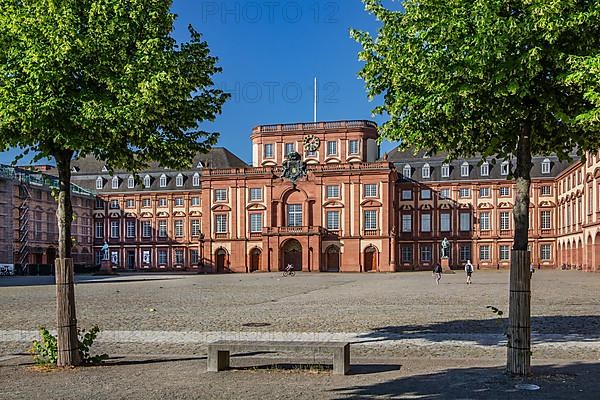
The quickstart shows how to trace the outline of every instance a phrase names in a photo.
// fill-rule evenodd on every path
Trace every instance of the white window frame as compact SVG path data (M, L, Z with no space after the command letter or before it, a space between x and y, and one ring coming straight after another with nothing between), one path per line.
M424 188L420 190L421 198L423 200L431 200L432 198L432 194L431 189L425 188Z
M340 186L338 185L327 185L326 188L326 198L340 198Z
M376 184L364 184L363 187L363 197L366 198L377 198L378 196L378 185ZM374 195L372 192L374 189Z
M143 180L144 189L145 188L150 188L151 186L151 177L148 175L146 175Z
M501 167L500 174L503 176L507 176L509 173L509 165L510 165L508 161L503 161L501 164L500 169Z
M176 176L176 187L183 187L184 183L184 177L181 173Z
M97 190L101 190L102 189L104 185L104 181L102 177L97 177L96 182L96 186L95 186Z
M131 189L135 188L135 178L131 175L128 177L127 186L130 190Z
M377 211L375 210L364 210L363 213L363 226L365 231L374 231L378 229L377 226L378 226L377 221Z
M471 197L470 192L470 188L460 188L459 191L459 197L462 198L467 198Z
M440 215L440 232L451 232L452 225L451 222L452 217L451 213L447 212L442 212L438 215Z
M403 189L401 193L401 199L404 200L412 200L412 196L413 192L411 189Z
M110 232L111 236L110 237L114 239L118 239L120 236L120 221L116 220L112 220L110 222L110 226L111 230Z
M485 161L485 162L481 164L480 171L480 175L485 177L489 176L489 162Z
M129 238L135 238L136 234L136 221L134 220L126 220L126 237Z
M183 207L184 205L184 198L182 197L176 197L174 201L174 206L179 207Z
M479 193L479 197L484 198L489 198L491 195L491 191L490 187L486 187L480 187Z
M328 157L331 156L337 156L338 154L338 142L336 141L327 141L326 146L326 154Z
M490 245L480 245L479 252L479 259L482 261L491 261L491 258Z
M508 245L500 245L499 248L499 261L506 261L510 260L510 246Z
M431 213L421 213L420 218L420 231L426 233L430 233L432 230L431 217L432 217Z
M176 238L180 238L184 237L184 220L180 219L176 219L174 222L174 234Z
M421 173L423 179L429 179L431 176L431 169L429 164L427 163L424 165L423 165Z
M193 176L192 185L194 187L199 187L200 185L200 174L196 172Z
M431 262L432 260L432 246L428 244L424 245L420 245L420 260L423 262Z
M249 191L249 200L252 202L262 201L263 197L263 188L259 187L260 188L250 188Z
M444 178L449 178L450 176L450 166L448 163L444 163L441 167L441 177Z
M161 265L166 265L168 261L168 251L165 249L159 249L158 252L158 264Z
M214 202L226 202L227 200L227 189L214 189Z
M200 220L198 219L195 219L191 220L191 229L190 229L192 238L193 237L199 237L201 232L201 227Z
M552 259L552 245L550 244L545 243L540 245L540 260L543 261L551 261Z
M459 228L460 232L468 232L472 231L472 222L471 213L467 212L459 212ZM466 225L468 225L468 229L464 229Z
M550 210L542 210L540 213L540 227L541 229L545 229L547 230L552 229L552 214Z
M401 215L401 228L403 233L411 233L412 231L412 214L411 214L406 213Z
M228 218L227 214L216 214L215 217L215 233L220 234L224 234L228 232Z
M119 180L118 176L114 176L111 181L111 188L114 189L118 189L119 187Z
M461 165L461 169L460 173L461 177L468 177L470 173L470 167L469 163L465 161Z
M145 238L150 238L152 234L152 222L149 220L142 220L142 237Z
M273 159L274 157L273 145L272 143L268 143L263 145L263 157L266 159Z
M412 167L408 164L407 164L403 167L403 171L402 174L405 178L410 179L412 174Z
M167 176L164 174L163 173L160 177L159 181L159 185L162 189L163 188L167 187Z
M340 211L326 211L326 226L328 230L335 231L339 231L340 229Z
M168 233L168 229L167 225L168 221L166 219L162 219L158 221L158 236L159 238L163 238L167 237Z
M287 227L298 227L302 226L303 220L303 215L302 204L288 204L286 212Z
M502 197L509 197L510 195L510 187L507 186L503 186L499 188L499 196Z
M481 231L487 231L491 230L491 213L487 211L483 211L485 212L480 212L479 217L479 226Z
M440 198L443 199L450 199L451 197L451 190L448 188L444 188L440 189Z
M541 173L544 174L550 174L551 172L551 163L549 159L547 158L543 160L541 164Z
M295 152L295 143L291 142L293 143L284 143L284 158L288 156L290 153Z
M501 211L500 214L500 230L503 231L510 230L510 212L506 211Z
M354 140L349 140L348 149L348 154L351 155L355 155L360 154L359 144L359 140L353 139Z
M263 229L263 213L250 213L250 232L253 233L261 233Z

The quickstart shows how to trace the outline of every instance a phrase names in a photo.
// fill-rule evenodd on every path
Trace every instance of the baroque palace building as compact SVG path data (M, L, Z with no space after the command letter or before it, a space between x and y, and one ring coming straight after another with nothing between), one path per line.
M88 157L73 161L73 182L97 193L93 215L93 249L96 263L100 262L102 244L107 243L114 268L133 270L188 270L202 272L236 272L277 271L289 264L302 271L385 272L430 268L440 258L440 243L446 237L450 243L450 265L459 268L468 260L480 268L508 268L513 234L512 211L515 185L508 178L512 165L506 162L476 158L446 162L443 155L394 151L380 156L377 125L369 121L335 121L331 122L266 125L252 129L252 164L248 165L226 149L218 148L195 157L190 170L175 171L153 164L136 177L122 170L110 175L103 162ZM530 247L532 263L537 267L552 268L565 264L577 268L600 271L600 157L600 153L589 155L586 161L561 162L554 156L534 157L530 212Z

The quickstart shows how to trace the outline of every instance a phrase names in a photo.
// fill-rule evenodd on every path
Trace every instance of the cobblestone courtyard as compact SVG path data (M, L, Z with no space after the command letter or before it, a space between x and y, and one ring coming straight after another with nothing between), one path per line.
M463 274L444 275L439 286L435 285L430 273L368 274L302 274L285 278L277 274L225 275L125 275L114 277L79 276L76 291L78 319L81 327L99 326L103 331L98 339L97 350L124 357L108 361L116 365L45 374L29 371L21 373L28 358L23 356L39 325L54 327L55 300L51 277L13 277L0 279L0 390L0 398L30 398L35 391L54 386L61 398L76 398L72 385L93 398L159 398L178 392L184 398L284 398L291 389L297 398L391 398L408 389L391 389L406 386L408 377L416 375L411 391L429 398L445 398L435 386L445 384L449 390L462 390L486 375L487 392L467 394L467 398L506 398L505 383L499 376L505 355L504 320L498 320L486 306L491 305L506 311L508 307L508 273L504 271L475 271L473 286L465 286ZM600 275L573 271L536 271L532 283L532 304L533 360L550 372L542 389L561 382L570 390L585 390L579 397L590 395L590 387L579 386L591 375L598 377L600 356ZM353 341L352 360L357 373L348 377L334 377L327 371L297 371L265 369L243 369L217 374L205 373L205 343L219 338L309 340L329 339ZM285 354L265 354L252 357L233 357L233 366L269 365L288 362ZM143 397L129 385L141 376L169 376L169 382L149 381ZM113 390L109 393L96 393L93 387L82 383L93 375ZM321 355L306 354L299 357L308 364L319 360ZM192 388L199 378L202 382L202 396ZM9 381L21 385L19 390L8 390ZM509 398L520 398L517 391ZM583 362L586 367L572 365Z

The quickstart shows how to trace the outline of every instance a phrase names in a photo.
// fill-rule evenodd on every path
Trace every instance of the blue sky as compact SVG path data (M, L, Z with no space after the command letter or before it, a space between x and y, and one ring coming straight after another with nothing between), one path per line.
M204 37L224 72L214 77L216 85L233 95L214 124L207 124L206 129L221 132L219 145L226 147L246 161L251 161L251 147L249 137L252 127L262 124L313 121L313 78L317 76L319 89L318 120L373 119L370 112L376 104L367 100L363 81L356 77L361 65L356 56L361 47L348 36L350 27L375 32L378 24L372 15L366 13L361 0L218 0L214 1L174 0L173 10L178 16L174 35L178 41L188 40L187 25L192 24ZM0 154L0 163L11 162L17 150ZM382 147L384 151L394 146L386 142Z

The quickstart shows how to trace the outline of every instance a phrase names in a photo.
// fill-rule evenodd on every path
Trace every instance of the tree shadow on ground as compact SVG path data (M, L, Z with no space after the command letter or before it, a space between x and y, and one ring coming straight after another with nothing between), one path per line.
M320 372L330 372L333 370L333 366L329 363L313 362L300 362L296 363L282 362L268 362L262 361L250 366L233 366L229 369L236 370L282 370L319 373ZM394 371L398 371L401 369L401 365L397 364L352 364L351 366L350 375L361 375L374 374Z
M372 384L360 385L332 390L335 399L352 399L359 400L380 398L393 399L509 399L513 400L524 399L598 399L600 392L600 363L574 363L565 365L542 365L533 367L533 376L528 378L512 378L506 375L503 367L456 368L425 374L408 376ZM514 388L519 383L530 383L540 386L539 390L531 391Z
M371 332L359 336L361 343L407 339L424 339L434 342L442 342L450 340L467 340L475 342L481 345L498 345L504 343L506 339L504 332L506 331L507 319L492 318L483 320L458 320L419 325L404 325L373 328ZM572 341L583 342L600 340L600 316L585 315L587 316L535 316L531 318L532 338L535 342L561 342Z

